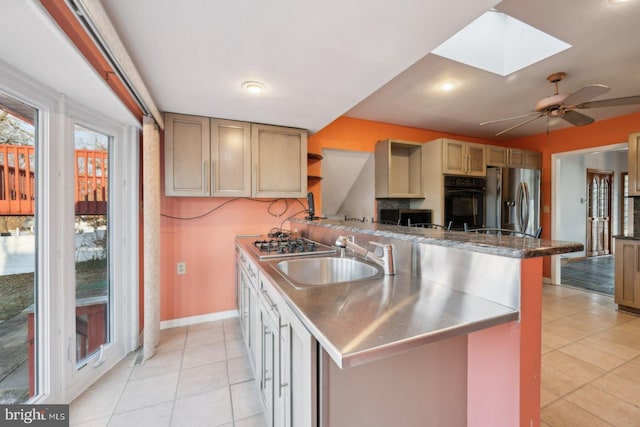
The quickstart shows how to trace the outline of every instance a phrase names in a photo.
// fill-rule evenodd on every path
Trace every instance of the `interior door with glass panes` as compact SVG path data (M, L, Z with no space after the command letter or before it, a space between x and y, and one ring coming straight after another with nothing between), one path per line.
M589 257L611 254L611 212L613 172L599 170L587 169L587 198L588 202L587 217L587 242L586 255Z

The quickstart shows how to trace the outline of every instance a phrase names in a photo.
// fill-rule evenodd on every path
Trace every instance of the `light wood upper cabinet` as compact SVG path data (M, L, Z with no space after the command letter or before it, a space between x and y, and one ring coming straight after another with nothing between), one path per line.
M251 197L251 124L245 122L211 119L211 195L221 197Z
M254 183L252 193L253 197L305 197L307 190L307 136L306 131L300 129L286 128L274 126L252 124L252 155Z
M481 144L447 139L443 139L443 173L447 174L477 176L486 176L486 144Z
M384 140L376 143L375 150L375 198L424 198L423 188L422 155L422 143L393 140Z
M305 197L307 189L307 135L305 130L282 127L253 124L243 122L167 113L165 117L165 195L170 196L206 197Z
M640 196L640 133L629 134L628 149L628 196Z
M541 167L541 153L539 152L519 149L509 148L508 151L508 166L515 168L538 169L542 168Z
M210 149L210 129L209 118L167 113L165 117L165 195L170 196L203 197L210 195L209 183Z
M487 166L520 168L533 169L541 169L541 152L487 145Z
M487 166L503 167L507 166L508 157L507 152L507 148L498 146L487 145Z

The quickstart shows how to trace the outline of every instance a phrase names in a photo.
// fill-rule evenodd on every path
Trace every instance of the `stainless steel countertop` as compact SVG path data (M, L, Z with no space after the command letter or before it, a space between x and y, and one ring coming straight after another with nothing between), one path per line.
M259 260L252 255L252 251L246 251L264 273L269 276L293 311L339 367L346 368L369 362L423 345L516 320L520 317L518 311L476 296L455 290L449 287L408 274L401 274L375 279L298 290L284 278L275 267L277 260ZM237 239L243 248L252 243L252 239Z

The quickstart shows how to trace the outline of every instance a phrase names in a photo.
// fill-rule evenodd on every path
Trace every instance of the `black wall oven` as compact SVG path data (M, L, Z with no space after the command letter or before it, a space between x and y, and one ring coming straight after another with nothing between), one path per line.
M484 225L484 203L486 184L486 180L483 178L460 176L444 176L444 223L447 224L452 220L452 229L463 230L465 222L469 228L482 228Z

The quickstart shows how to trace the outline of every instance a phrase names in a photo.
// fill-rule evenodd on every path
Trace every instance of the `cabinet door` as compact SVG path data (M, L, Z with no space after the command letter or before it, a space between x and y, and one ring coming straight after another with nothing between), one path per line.
M443 142L443 173L448 174L456 174L461 175L466 173L467 164L466 149L466 142L445 139Z
M616 248L615 271L615 303L634 308L640 309L640 243L634 241L622 239L617 239L615 244Z
M493 146L487 146L487 166L503 167L507 167L507 150L505 147Z
M317 418L317 343L315 339L294 314L289 311L287 319L288 352L286 369L287 377L283 379L288 385L287 395L289 402L286 407L287 421L285 425L290 426L315 427Z
M635 133L630 135L629 134L628 151L628 196L640 196L640 133Z
M268 308L261 304L259 313L260 317L261 333L261 363L259 371L260 375L260 392L264 407L267 426L274 426L274 420L273 402L274 395L274 384L277 374L275 361L277 356L276 351L278 342L276 340L276 326L270 316Z
M508 152L509 153L508 166L514 168L525 168L525 151L520 149L509 149Z
M215 119L211 119L211 158L212 196L225 197L251 197L251 123Z
M209 196L210 192L209 183L210 147L210 126L208 118L167 113L165 117L165 195L170 196L179 196L200 197Z
M537 170L541 169L541 154L540 152L530 151L526 151L525 154L524 161L525 165L524 167L528 169L537 169Z
M473 176L486 176L486 145L482 144L471 143L467 143L466 146L467 163L466 174Z
M254 287L250 285L248 289L249 298L248 299L248 327L247 327L249 334L249 356L252 369L257 378L260 374L260 370L262 366L261 354L261 350L260 346L261 342L260 307L258 295Z
M253 175L253 187L252 196L257 197L305 197L307 190L307 136L304 130L264 125L251 125Z

